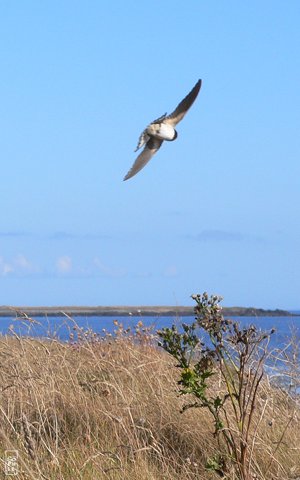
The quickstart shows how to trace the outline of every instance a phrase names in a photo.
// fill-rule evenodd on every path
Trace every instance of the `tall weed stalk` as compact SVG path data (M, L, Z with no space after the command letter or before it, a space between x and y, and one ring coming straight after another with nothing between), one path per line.
M221 297L205 294L192 296L196 303L195 310L195 321L191 324L182 323L182 331L178 331L177 327L165 328L158 332L161 346L176 359L180 373L179 386L181 395L189 395L192 400L184 405L182 411L192 408L206 408L214 423L214 434L218 440L220 455L207 460L207 469L215 471L224 477L250 480L257 478L253 462L253 456L256 440L257 425L260 420L255 413L259 389L264 375L264 367L270 335L275 331L262 332L252 325L246 328L241 328L238 322L224 318L220 305Z

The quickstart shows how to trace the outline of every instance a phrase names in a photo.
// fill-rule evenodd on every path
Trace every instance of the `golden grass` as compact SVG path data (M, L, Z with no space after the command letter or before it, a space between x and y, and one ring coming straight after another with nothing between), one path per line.
M205 409L192 409L180 414L185 398L178 397L177 380L178 373L170 357L160 350L142 341L138 342L132 338L107 339L97 342L82 339L78 344L72 345L54 340L42 340L9 336L0 338L0 457L2 470L6 450L13 449L19 451L19 479L85 479L144 480L215 479L220 478L216 473L205 470L205 461L218 453L218 445L212 434L214 427ZM271 386L265 381L261 390L256 415L257 430L253 453L258 479L286 480L300 478L300 411L295 401L282 391Z

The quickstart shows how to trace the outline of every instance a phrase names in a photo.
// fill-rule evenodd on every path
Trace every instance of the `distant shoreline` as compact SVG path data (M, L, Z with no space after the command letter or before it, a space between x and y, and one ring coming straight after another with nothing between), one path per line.
M24 306L0 306L0 317L12 317L26 315L30 317L42 317L46 316L53 317L63 317L67 315L71 317L86 316L107 316L111 317L130 316L141 317L152 316L165 317L169 316L174 317L194 316L194 306L93 306L55 306L51 307L47 306L32 307ZM274 310L248 307L223 307L222 311L224 316L255 316L260 317L264 316L275 317L284 316L291 317L296 315L288 311L279 309Z

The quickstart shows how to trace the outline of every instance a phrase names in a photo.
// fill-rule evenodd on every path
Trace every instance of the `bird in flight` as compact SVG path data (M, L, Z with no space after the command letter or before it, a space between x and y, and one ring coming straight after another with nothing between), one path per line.
M176 139L178 135L174 127L181 121L194 102L201 88L202 80L198 80L198 81L186 97L181 101L170 115L165 114L155 120L147 126L140 136L135 152L143 146L145 147L135 161L132 167L124 178L125 181L137 174L149 161L152 157L160 148L164 140L168 141L172 141Z

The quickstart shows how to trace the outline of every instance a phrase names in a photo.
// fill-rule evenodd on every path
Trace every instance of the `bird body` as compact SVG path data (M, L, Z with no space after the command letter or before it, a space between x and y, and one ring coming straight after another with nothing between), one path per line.
M177 136L177 132L176 131L172 126L162 122L163 123L154 123L149 125L146 130L146 133L150 136L163 140L171 141L175 140Z
M189 93L178 105L170 115L165 114L160 117L149 124L140 136L136 150L136 151L145 145L143 150L135 161L132 167L124 178L125 181L137 174L148 162L161 146L164 140L168 141L172 141L176 139L178 135L175 127L182 119L195 100L200 90L202 81L200 79Z

